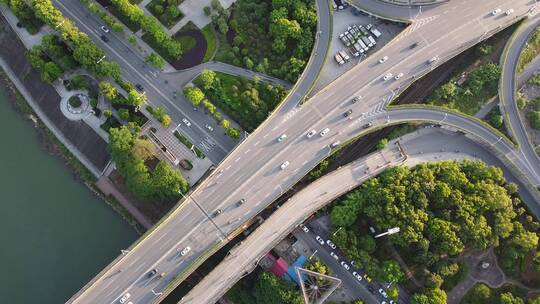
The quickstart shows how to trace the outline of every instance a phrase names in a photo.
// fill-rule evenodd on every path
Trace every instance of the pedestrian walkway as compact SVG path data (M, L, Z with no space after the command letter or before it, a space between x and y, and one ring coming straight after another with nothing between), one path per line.
M211 7L211 0L185 0L180 4L179 8L184 15L184 18L179 22L183 22L187 23L189 20L197 26L197 27L201 29L211 22L211 17L206 15L204 12L204 7L208 6ZM236 0L219 0L223 8L226 9L230 7ZM187 19L187 21L182 20Z
M154 224L136 208L130 201L130 200L119 191L108 177L104 175L105 176L101 176L95 184L101 192L107 195L111 195L132 215L141 225L147 229L151 228Z
M1 12L4 16L12 28L18 30L15 30L16 34L23 43L27 49L31 49L35 44L40 44L43 37L48 34L52 34L53 32L48 25L44 25L39 32L33 35L28 32L25 28L21 28L16 25L19 21L9 8L4 4L0 4L0 8Z

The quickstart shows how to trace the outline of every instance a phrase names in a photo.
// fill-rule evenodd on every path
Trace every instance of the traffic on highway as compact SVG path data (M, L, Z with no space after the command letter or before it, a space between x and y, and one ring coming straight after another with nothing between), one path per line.
M513 154L514 146L505 139L474 120L452 113L444 113L437 109L406 108L393 110L384 109L391 100L414 81L475 43L518 21L517 16L526 17L532 3L524 0L509 2L501 0L486 2L454 0L450 6L443 4L423 13L421 27L414 22L390 43L316 94L300 106L296 106L301 99L296 93L311 86L305 78L316 79L317 72L308 68L286 101L254 132L245 139L223 159L209 177L194 190L160 223L80 293L69 301L76 303L113 303L129 293L133 303L158 302L212 253L225 244L229 236L264 209L331 153L333 149L353 138L379 128L405 121L429 121L442 124L448 124L466 131L509 158L514 165L527 174L536 184L540 184L540 177L528 158ZM149 95L152 87L157 100L170 100L171 90L156 80L139 75L138 69L125 62L125 68L133 71L135 81L143 84ZM176 119L183 122L191 140L207 135L208 128L201 127L199 120L179 109ZM343 267L364 284L369 280L348 261L343 260L334 252ZM223 139L215 138L225 155L234 144ZM154 269L164 276L147 283L143 279ZM88 18L77 17L82 27L99 29L99 25L88 26ZM188 246L187 256L181 259L172 258ZM74 9L67 9L67 1L61 1L67 15L74 14ZM319 244L332 248L332 243L319 237ZM374 289L374 293L385 299L385 289ZM493 17L494 7L506 12ZM319 11L327 5L325 1L317 1ZM318 24L324 23L326 17L321 17ZM314 60L324 61L319 55ZM283 121L288 114L292 119ZM368 171L380 168L367 167ZM112 279L110 273L117 273Z

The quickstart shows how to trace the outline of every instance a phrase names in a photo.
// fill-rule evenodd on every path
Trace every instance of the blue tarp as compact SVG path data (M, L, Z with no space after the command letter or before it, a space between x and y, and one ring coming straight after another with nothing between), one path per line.
M303 268L306 262L306 257L302 256L300 256L297 260L290 265L285 276L282 277L288 280L293 281L298 285L300 285L300 282L298 281L298 277L296 273L296 269L294 268L298 267ZM303 281L305 280L304 276L303 278L302 277Z

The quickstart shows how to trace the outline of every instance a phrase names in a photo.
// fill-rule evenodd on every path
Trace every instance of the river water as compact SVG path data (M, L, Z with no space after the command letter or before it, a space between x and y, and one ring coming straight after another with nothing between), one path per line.
M80 182L74 179L70 171L58 157L50 155L43 149L38 139L37 133L30 122L23 120L7 100L5 88L0 86L0 128L1 132L0 155L0 303L22 304L35 303L58 304L64 302L81 287L119 254L121 249L129 246L137 237L135 231L105 203L97 197Z

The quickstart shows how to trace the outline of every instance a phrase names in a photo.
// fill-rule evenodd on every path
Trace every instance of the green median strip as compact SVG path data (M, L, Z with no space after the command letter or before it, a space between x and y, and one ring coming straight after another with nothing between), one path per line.
M197 157L201 159L203 159L206 157L204 153L194 145L184 136L177 131L175 131L174 134L175 137L183 144L188 148L191 150L193 150Z

